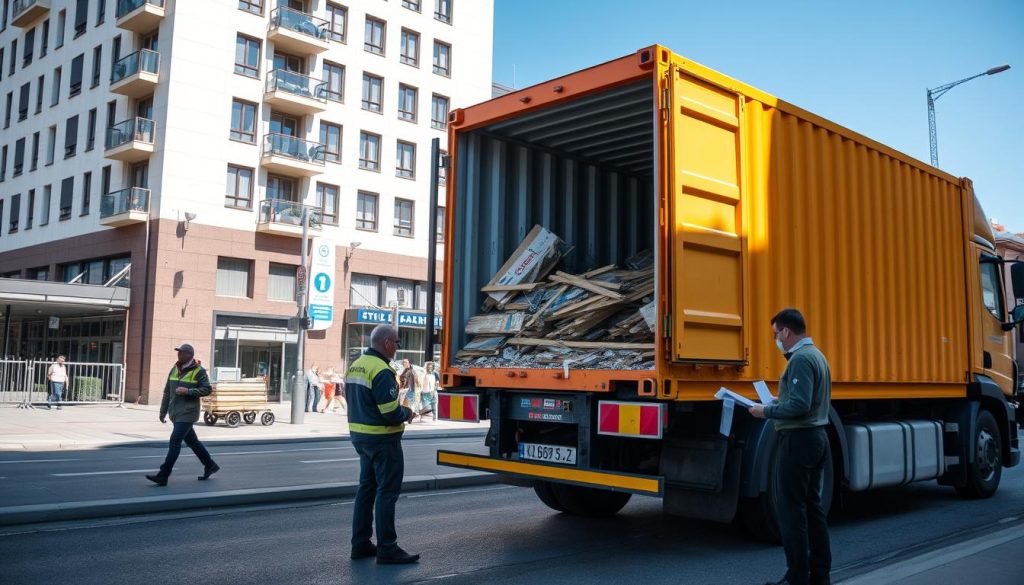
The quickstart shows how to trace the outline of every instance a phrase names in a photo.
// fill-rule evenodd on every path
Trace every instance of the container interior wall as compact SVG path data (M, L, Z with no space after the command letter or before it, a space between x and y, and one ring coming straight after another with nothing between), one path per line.
M464 330L469 319L479 313L484 298L480 290L506 261L534 225L539 224L549 229L575 249L562 260L559 269L574 273L613 263L621 265L625 259L643 250L654 251L656 228L654 224L655 200L652 160L642 168L623 169L523 141L499 137L485 130L459 135L457 148L453 243L455 248L450 255L452 266L452 294L449 306L451 328L446 343L450 357L469 340ZM653 104L647 114L653 121Z

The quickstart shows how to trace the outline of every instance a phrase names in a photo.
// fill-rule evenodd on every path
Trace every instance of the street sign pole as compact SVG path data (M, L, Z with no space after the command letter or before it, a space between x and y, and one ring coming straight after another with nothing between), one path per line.
M291 406L291 424L304 424L306 393L304 367L304 356L305 330L303 323L306 313L306 294L305 283L298 291L296 303L299 322L298 332L296 377L293 388ZM309 209L303 206L302 221L302 234L300 252L300 273L305 275L307 271L307 259L309 220Z

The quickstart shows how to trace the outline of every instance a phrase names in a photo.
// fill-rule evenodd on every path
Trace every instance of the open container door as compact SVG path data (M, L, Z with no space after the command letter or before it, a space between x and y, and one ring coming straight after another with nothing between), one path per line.
M743 199L741 125L743 96L711 84L689 73L674 63L668 70L669 133L666 153L671 191L668 196L670 241L671 353L673 361L687 363L746 364L747 344L744 331L747 268L743 226Z

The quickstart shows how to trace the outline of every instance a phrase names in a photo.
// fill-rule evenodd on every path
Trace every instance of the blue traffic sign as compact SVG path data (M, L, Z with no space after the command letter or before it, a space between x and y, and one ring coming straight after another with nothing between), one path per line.
M314 276L313 282L314 286L318 292L325 293L330 289L331 285L331 280L329 276L325 273L319 273Z

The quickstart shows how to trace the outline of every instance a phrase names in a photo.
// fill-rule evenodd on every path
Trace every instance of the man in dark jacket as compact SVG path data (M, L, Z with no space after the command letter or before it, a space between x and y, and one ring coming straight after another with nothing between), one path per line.
M183 439L204 466L204 474L197 479L205 480L220 469L198 438L193 427L198 420L201 408L200 397L211 394L212 388L206 371L194 358L194 347L186 343L175 348L178 354L178 359L168 376L161 403L159 419L163 424L169 414L173 424L168 453L157 474L153 475L146 475L146 478L160 486L166 486L168 478L179 455Z
M826 467L829 463L830 446L826 430L830 408L831 386L830 367L825 357L806 333L806 324L801 312L787 307L770 320L776 344L789 362L779 381L779 398L771 405L755 405L748 410L754 417L770 419L779 435L778 468L779 497L776 503L776 513L788 568L785 577L774 585L827 585L830 581L831 557L829 532L820 492Z
M400 345L398 332L390 325L379 325L371 333L370 348L352 364L347 373L346 381L349 427L352 443L360 458L360 480L354 504L351 559L375 557L378 564L400 564L417 562L421 555L408 553L398 546L395 525L395 508L400 492L404 471L404 459L401 444L404 423L410 422L414 416L411 410L400 405L398 380L390 365ZM374 517L376 521L377 546L371 542Z

